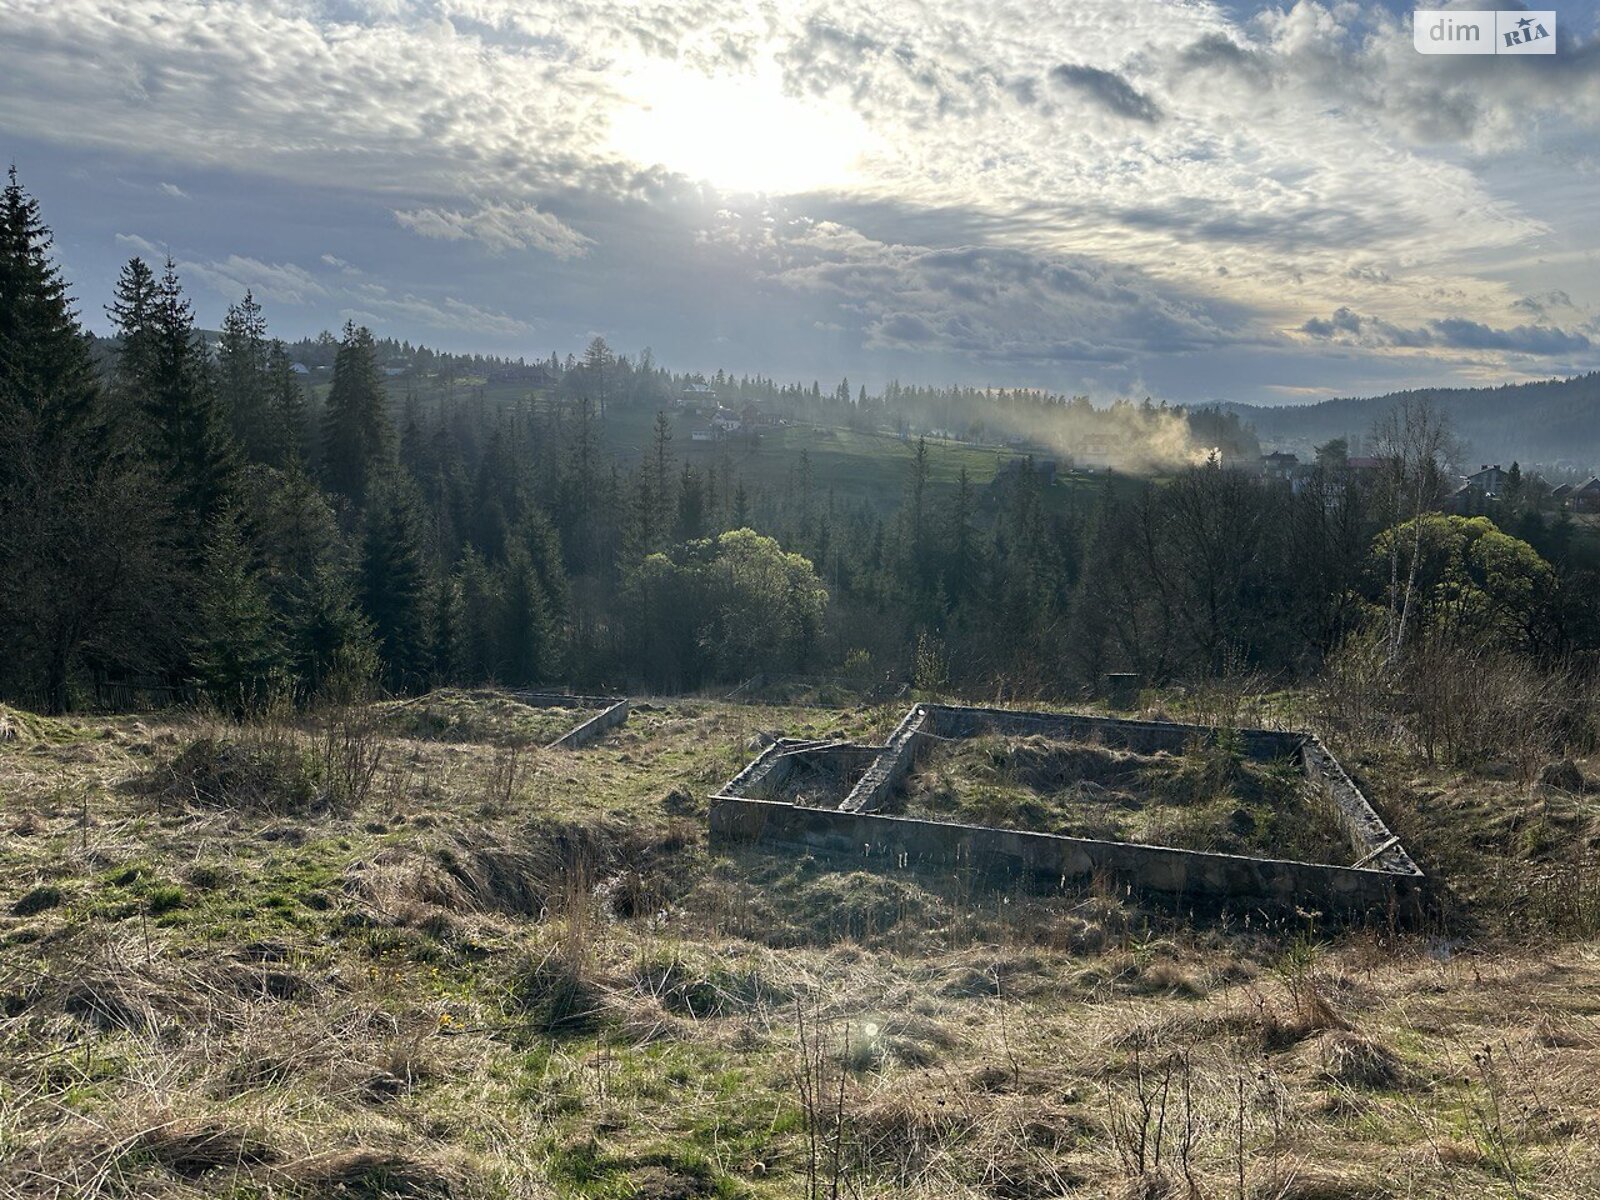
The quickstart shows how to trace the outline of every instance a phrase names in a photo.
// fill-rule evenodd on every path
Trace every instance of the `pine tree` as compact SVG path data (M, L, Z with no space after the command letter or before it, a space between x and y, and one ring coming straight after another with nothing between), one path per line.
M678 511L675 535L678 541L691 541L703 537L705 529L705 493L699 475L689 463L685 462L679 484Z
M332 385L325 406L323 436L323 475L328 488L359 506L365 502L369 485L386 458L392 441L384 391L376 359L376 350L370 330L347 322L335 359Z
M267 461L280 468L302 465L306 462L308 425L305 395L284 345L280 340L273 340L268 352L267 377L270 444Z
M423 550L423 536L415 485L391 470L374 477L365 516L361 573L361 602L375 632L387 685L394 691L407 691L421 685L426 679L430 644L427 606L431 590Z
M280 474L275 472L264 491L264 502L252 516L267 564L266 581L289 668L303 694L316 696L335 672L359 663L375 663L371 630L361 612L347 568L342 565L343 548L335 516L326 499L300 465L294 464Z
M500 598L499 581L475 550L469 546L464 553L456 575L461 608L459 656L459 677L463 683L480 684L501 678L499 643Z
M144 452L166 487L179 524L178 539L196 563L201 555L208 524L231 502L237 479L237 452L225 426L203 346L196 334L191 307L183 294L174 264L169 260L155 290L148 331L134 328L138 356L125 371L127 386L137 390L148 431Z
M655 420L652 451L654 498L658 513L663 514L660 524L664 533L667 516L676 510L675 498L672 494L671 466L672 456L670 446L672 435L670 417L663 411L659 411Z
M499 648L507 682L515 684L532 684L549 677L554 666L553 638L547 600L532 559L521 546L513 546L503 570Z
M84 432L94 413L97 391L88 352L67 295L67 285L50 259L53 237L41 218L37 202L20 187L14 166L0 201L0 348L0 436L8 437L36 433L47 445Z
M247 460L254 462L272 462L277 456L276 439L272 428L271 399L273 378L270 372L266 322L260 306L248 290L243 299L228 308L222 324L218 352L218 384L223 406L228 415L232 434Z
M263 576L256 564L237 511L229 507L211 522L205 547L196 625L191 642L191 657L201 685L210 696L239 716L256 709L266 700L284 661Z
M22 190L13 168L0 201L0 519L0 684L55 713L69 708L73 675L89 653L108 666L157 659L170 622L165 571L169 560L161 540L160 507L134 463L108 432L88 350L67 295L67 284L50 258L51 237L34 199Z
M122 266L115 284L113 302L105 310L118 337L116 368L112 375L112 420L118 432L132 446L138 446L144 436L143 395L156 373L156 315L159 302L157 278L142 258L135 257Z
M443 575L438 580L431 608L433 622L430 655L430 686L437 687L459 682L472 682L464 678L464 647L468 631L464 624L463 598L459 577Z

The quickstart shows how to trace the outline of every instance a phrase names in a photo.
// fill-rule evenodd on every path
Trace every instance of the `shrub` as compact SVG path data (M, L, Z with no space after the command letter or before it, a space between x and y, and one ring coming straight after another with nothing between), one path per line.
M190 744L162 772L165 794L172 799L205 807L244 809L280 815L301 815L326 806L316 764L290 740L230 739L203 737Z

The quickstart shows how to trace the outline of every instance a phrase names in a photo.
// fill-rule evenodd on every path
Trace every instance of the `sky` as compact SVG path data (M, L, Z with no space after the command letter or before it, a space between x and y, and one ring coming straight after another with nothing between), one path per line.
M581 352L593 336L675 368L881 385L886 381L1040 387L1092 396L1286 403L1412 387L1490 384L1600 370L1600 0L1559 7L1556 56L1422 56L1412 48L1410 8L1338 1L1278 7L1190 0L734 2L631 3L519 0L0 0L0 150L41 201L86 323L97 330L120 262L173 257L207 327L250 288L285 338L355 322L437 348L532 357Z

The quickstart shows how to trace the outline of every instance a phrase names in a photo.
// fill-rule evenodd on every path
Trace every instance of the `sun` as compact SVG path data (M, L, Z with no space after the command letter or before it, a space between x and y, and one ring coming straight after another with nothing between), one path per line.
M629 100L613 112L610 123L612 151L642 165L659 165L727 192L790 194L840 187L857 179L874 139L859 115L839 102L785 94L778 71L770 65L750 74L708 76L654 60L629 73L623 86Z

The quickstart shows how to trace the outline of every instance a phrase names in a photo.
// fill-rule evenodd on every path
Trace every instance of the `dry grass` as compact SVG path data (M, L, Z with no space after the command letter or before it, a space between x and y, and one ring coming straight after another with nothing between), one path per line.
M362 753L376 764L366 795L347 807L182 801L146 786L194 748L277 740L320 764L326 726L316 718L246 731L205 719L127 719L38 728L0 744L0 1195L24 1197L807 1197L812 1177L852 1195L918 1200L1072 1196L1325 1198L1503 1196L1593 1200L1600 1171L1600 955L1585 941L1488 940L1477 881L1452 879L1473 922L1384 939L1272 925L1249 913L1193 928L1114 896L1022 896L975 890L959 878L876 875L759 853L714 854L704 845L696 799L734 773L756 731L867 738L882 714L663 702L643 707L616 736L577 754L381 734ZM1548 866L1464 780L1410 766L1392 777L1441 790L1434 802L1507 870ZM809 1108L800 1089L803 1016L821 1087ZM1534 799L1585 804L1565 771ZM1418 823L1419 849L1447 862L1456 851Z
M1251 762L1224 745L1192 747L1182 754L1142 753L1034 735L1025 737L989 736L941 742L917 765L891 810L933 819L1048 832L1071 836L1241 854L1263 854L1320 861L1342 861L1349 857L1349 843L1322 798L1293 764Z

